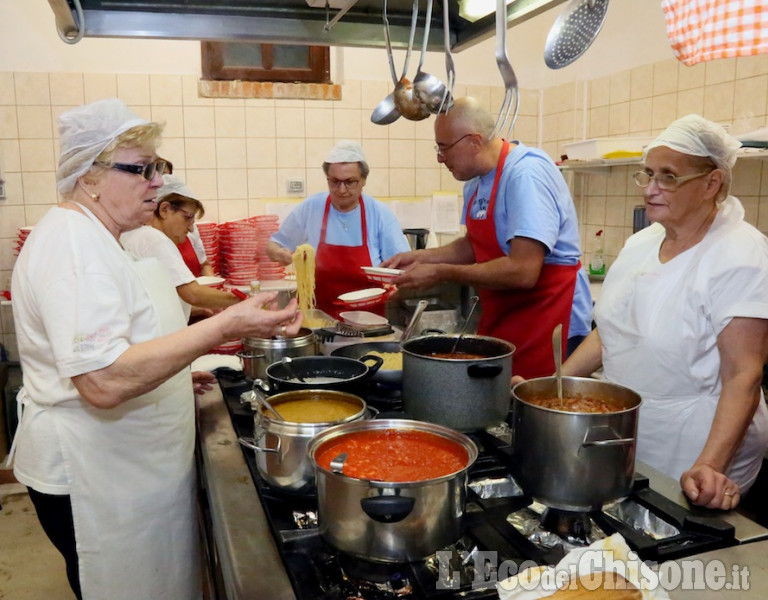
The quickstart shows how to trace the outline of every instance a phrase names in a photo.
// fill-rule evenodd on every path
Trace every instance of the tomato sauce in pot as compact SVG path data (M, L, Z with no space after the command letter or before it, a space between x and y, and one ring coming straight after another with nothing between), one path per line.
M330 462L342 453L348 454L343 467L343 474L351 477L370 480L393 482L414 482L428 480L455 473L466 467L469 457L465 448L453 441L427 432L395 429L380 429L382 430L353 432L328 441L316 451L315 460L320 467L330 470Z
M581 413L610 413L622 409L617 407L607 399L585 396L580 394L573 396L564 396L561 400L557 396L551 397L544 397L525 399L528 403L545 408L559 411Z

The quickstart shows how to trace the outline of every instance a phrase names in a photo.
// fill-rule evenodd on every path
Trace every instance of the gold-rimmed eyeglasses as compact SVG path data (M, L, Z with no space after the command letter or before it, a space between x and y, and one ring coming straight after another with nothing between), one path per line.
M688 181L707 175L713 171L704 172L682 176L678 176L668 173L658 173L652 175L645 171L638 171L633 174L633 178L637 186L644 188L648 186L652 180L655 180L659 189L666 191L671 191L675 190L682 184Z
M470 136L474 135L474 133L467 133L448 145L442 145L438 143L433 147L436 153L441 156L445 156L446 153L464 139Z
M176 211L181 213L188 222L193 222L195 219L195 213L190 212L181 207L177 206L175 208Z

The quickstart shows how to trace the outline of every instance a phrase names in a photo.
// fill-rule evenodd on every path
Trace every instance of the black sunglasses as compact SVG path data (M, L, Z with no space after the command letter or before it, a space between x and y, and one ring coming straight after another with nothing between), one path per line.
M161 174L165 171L166 161L162 160L156 160L146 164L137 164L115 163L111 164L107 163L99 163L112 169L130 173L140 175L147 181L151 181L158 172Z

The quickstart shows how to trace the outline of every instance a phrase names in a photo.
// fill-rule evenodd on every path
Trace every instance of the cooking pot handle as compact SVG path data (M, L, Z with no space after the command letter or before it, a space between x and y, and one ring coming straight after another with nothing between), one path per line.
M239 437L238 442L243 446L253 450L257 452L269 452L279 454L280 450L281 440L278 435L277 448L267 448L259 446L254 438Z
M371 354L366 354L358 359L359 361L364 363L368 360L373 361L373 365L365 365L369 368L366 377L370 377L376 373L380 369L383 364L384 360L382 357Z
M369 517L375 521L385 523L395 523L401 521L407 517L411 512L415 503L415 498L396 495L394 496L381 496L366 498L360 500L361 508Z
M637 440L633 437L627 438L622 438L612 427L603 425L590 428L585 434L584 439L582 443L582 447L601 447L621 445L632 444Z
M467 368L467 375L471 378L483 378L488 379L496 377L503 371L503 366L496 364L470 364Z

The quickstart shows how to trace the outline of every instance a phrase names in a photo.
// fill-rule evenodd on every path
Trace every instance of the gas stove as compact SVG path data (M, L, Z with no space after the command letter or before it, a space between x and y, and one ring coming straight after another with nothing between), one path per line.
M638 472L630 497L599 512L576 514L544 508L525 495L513 481L511 433L504 423L498 428L468 433L479 448L479 457L469 472L469 485L462 537L452 547L437 549L435 556L415 563L391 564L374 563L336 551L321 538L317 529L317 503L315 497L291 495L267 484L260 478L252 450L243 449L243 454L297 600L406 599L498 598L495 582L514 573L522 564L555 565L572 548L586 545L614 533L620 533L643 561L663 562L737 544L732 525L715 517L695 515L651 488L648 479ZM240 395L251 387L239 372L220 369L217 374L236 435L243 437L253 436L253 413L249 404L241 404ZM372 385L364 399L384 417L404 417L399 389Z

